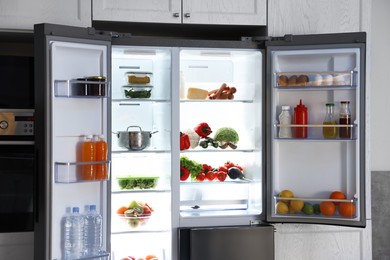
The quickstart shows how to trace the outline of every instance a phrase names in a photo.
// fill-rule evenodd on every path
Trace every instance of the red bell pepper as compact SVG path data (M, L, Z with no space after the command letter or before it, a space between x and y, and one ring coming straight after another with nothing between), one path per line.
M194 128L194 131L202 138L204 138L208 136L212 133L212 131L210 127L207 123L203 122L204 123L201 123Z
M188 135L184 133L180 132L180 150L185 150L189 149L191 144L190 145L190 140Z
M186 167L182 166L180 166L180 179L181 181L185 181L189 178L190 174L190 172Z

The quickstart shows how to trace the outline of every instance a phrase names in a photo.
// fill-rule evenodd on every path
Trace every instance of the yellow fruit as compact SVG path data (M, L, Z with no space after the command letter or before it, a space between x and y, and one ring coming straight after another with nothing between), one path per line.
M289 190L283 190L283 191L279 193L279 197L288 198L293 198L294 196L293 192ZM288 200L280 200L283 202L289 204L290 201Z
M287 204L283 203L285 202L280 201L276 203L276 212L279 214L287 214L289 210Z
M301 200L291 200L290 202L289 209L289 213L295 214L296 213L301 212L304 206L304 202Z

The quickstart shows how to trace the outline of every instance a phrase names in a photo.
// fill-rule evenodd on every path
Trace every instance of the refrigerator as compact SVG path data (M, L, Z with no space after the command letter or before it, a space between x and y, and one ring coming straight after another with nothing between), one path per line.
M281 37L244 37L240 40L232 41L147 37L51 24L39 24L34 27L35 40L36 102L36 144L38 180L37 213L35 217L35 259L63 259L61 220L67 209L77 206L84 210L85 205L95 204L103 219L103 247L100 254L85 259L153 259L207 259L212 256L234 259L234 255L221 248L235 236L242 242L240 248L250 255L258 255L260 249L269 259L274 257L273 223L301 223L365 227L365 162L367 154L365 143L366 124L365 89L365 33L351 33L332 35L288 35ZM85 163L80 160L80 146L85 135L103 135L108 144L108 160ZM337 122L329 127L324 124L326 104L333 103L335 116L338 120L341 101L349 101L351 121L346 125ZM80 176L83 166L105 165L109 173L106 179L85 180ZM323 132L329 129L349 129L349 138L324 138ZM305 107L308 120L303 124L294 122L294 111L301 101ZM283 106L290 106L291 124L281 124L278 119ZM305 82L282 82L282 78L297 78L303 74ZM332 214L319 207L321 203L334 205ZM292 130L289 138L280 138L281 128ZM193 170L187 178L183 178L183 167ZM205 136L196 132L205 127L205 122L209 130ZM343 198L330 196L334 190L344 194ZM135 204L142 208L142 213L134 214ZM296 134L303 129L308 134L303 138ZM340 211L340 204L348 205L350 210ZM186 147L182 147L183 135L188 137ZM227 130L234 139L224 139ZM208 176L201 179L200 170ZM210 97L219 91L219 98Z

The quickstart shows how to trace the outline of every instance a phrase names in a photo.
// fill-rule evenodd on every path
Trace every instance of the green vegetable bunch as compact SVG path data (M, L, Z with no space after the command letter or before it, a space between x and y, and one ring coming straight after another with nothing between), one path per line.
M186 156L181 156L180 159L180 166L182 166L186 168L190 171L191 178L195 178L202 170L203 169L203 165L187 158Z

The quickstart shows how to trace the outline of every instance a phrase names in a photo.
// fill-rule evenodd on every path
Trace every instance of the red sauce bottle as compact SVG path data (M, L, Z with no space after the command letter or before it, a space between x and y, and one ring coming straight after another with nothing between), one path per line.
M308 114L307 107L304 105L303 104L301 99L300 102L294 109L294 124L301 125L307 125L308 123ZM294 137L297 138L307 138L307 127L295 127L294 132Z

